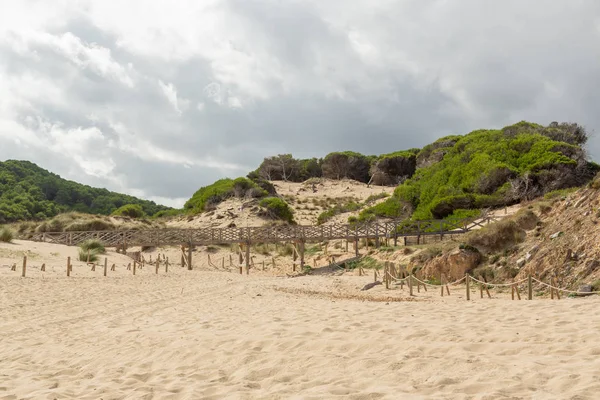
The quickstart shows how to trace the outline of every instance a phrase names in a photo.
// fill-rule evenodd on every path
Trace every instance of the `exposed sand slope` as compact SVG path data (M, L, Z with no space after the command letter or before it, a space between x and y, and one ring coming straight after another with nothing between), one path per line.
M440 298L438 293L416 294L417 301L389 302L364 302L340 298L361 292L357 289L373 277L303 277L290 279L250 276L219 272L189 271L177 268L157 276L146 269L136 276L114 275L92 278L32 275L24 279L3 269L0 275L0 355L0 399L119 399L123 398L166 399L276 399L280 398L307 399L339 398L350 399L446 398L470 399L521 398L556 399L594 399L600 390L600 338L598 334L600 298L521 301L477 298L467 304L462 290L454 289L451 297ZM396 299L407 298L407 291L393 290ZM386 294L379 285L372 296Z
M297 223L303 225L316 225L319 214L340 202L344 203L351 199L357 202L364 202L369 196L383 193L392 194L395 187L369 186L363 183L347 179L341 180L334 180L322 179L315 185L316 193L312 189L312 184L277 181L273 183L279 195L283 197L294 211L294 218ZM256 202L248 199L230 199L219 204L213 212L204 213L193 217L180 217L167 222L168 227L187 228L218 227L226 227L233 223L238 227L253 226L260 226L271 221L258 217L252 209ZM357 215L359 211L349 213L345 213L335 217L330 221L345 223L350 215ZM244 208L240 209L243 204Z

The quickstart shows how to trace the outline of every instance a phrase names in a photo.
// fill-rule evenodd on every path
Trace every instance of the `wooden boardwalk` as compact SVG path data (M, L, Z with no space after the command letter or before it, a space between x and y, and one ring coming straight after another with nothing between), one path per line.
M77 245L89 239L96 239L108 247L153 246L177 245L192 246L238 243L249 244L284 242L319 242L340 239L355 241L362 239L375 239L376 243L381 239L393 239L396 244L398 238L407 237L419 237L434 235L463 234L494 219L493 217L486 216L476 219L414 221L394 220L355 224L334 224L311 226L293 225L235 228L166 229L95 231L71 232L47 232L34 234L31 240L66 245Z

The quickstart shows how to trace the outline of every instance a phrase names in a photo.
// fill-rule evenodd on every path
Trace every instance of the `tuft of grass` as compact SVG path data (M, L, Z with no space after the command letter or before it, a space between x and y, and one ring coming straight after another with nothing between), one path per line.
M496 277L496 270L493 268L489 266L481 266L476 268L469 274L479 279L480 276L484 278L488 282L492 282Z
M14 232L10 229L6 227L4 227L0 229L0 242L11 243L14 238Z
M90 249L90 252L94 252L97 254L101 254L105 253L105 249L104 244L100 241L96 239L90 239L81 243L79 246L82 250L86 252Z
M379 270L383 267L383 263L380 262L373 258L371 257L367 256L360 259L361 260L353 261L347 264L347 268L351 270L352 270L360 266L364 269L374 269Z
M294 246L291 244L287 243L283 246L280 246L278 249L278 255L283 257L292 255L294 251Z
M320 225L326 222L330 219L337 215L347 212L357 211L361 208L361 204L353 201L348 202L348 203L340 205L339 204L325 211L318 216L317 223Z
M78 257L79 261L87 262L88 260L88 251L81 248L80 248L78 253ZM89 250L89 262L96 262L98 259L98 252Z
M254 251L259 254L267 256L271 255L271 253L269 249L268 244L264 243L260 244L258 244L254 246Z

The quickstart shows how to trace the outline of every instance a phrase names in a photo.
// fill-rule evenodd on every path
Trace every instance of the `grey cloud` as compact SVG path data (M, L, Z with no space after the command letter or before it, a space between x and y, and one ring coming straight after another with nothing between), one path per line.
M78 66L43 45L31 45L39 60L17 53L0 41L1 75L15 77L27 73L57 81L67 102L62 104L47 98L31 99L32 107L14 104L16 112L7 116L22 124L30 116L61 123L64 129L96 127L102 131L104 147L84 157L110 159L114 168L103 177L88 175L74 160L49 149L18 146L0 133L0 158L20 158L38 162L46 168L82 182L154 197L185 198L204 185L222 177L242 175L259 165L263 157L286 152L301 157L321 157L333 150L353 150L372 155L424 145L443 135L461 133L475 129L500 127L524 119L547 124L553 120L580 122L593 132L600 124L597 108L600 64L599 31L600 6L594 1L558 1L541 8L538 4L512 1L402 2L356 0L351 7L342 1L266 2L228 0L216 5L225 21L213 34L226 48L178 60L162 58L160 53L145 56L118 45L119 34L99 28L92 17L74 13L63 27L49 32L58 36L68 31L83 41L110 49L112 60L125 68L132 63L133 89L90 68ZM182 113L178 113L162 93L159 82L175 87ZM219 58L222 51L247 63L233 66ZM588 147L593 157L600 157L600 138L594 137ZM220 86L219 96L211 98L204 89L211 83ZM219 80L224 72L231 72L226 83ZM227 68L247 68L242 71L227 71Z

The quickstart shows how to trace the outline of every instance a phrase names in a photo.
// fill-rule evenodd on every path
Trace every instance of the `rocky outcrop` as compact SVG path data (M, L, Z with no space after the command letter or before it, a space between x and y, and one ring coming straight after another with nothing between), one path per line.
M479 252L468 249L458 249L448 253L437 257L427 261L421 270L422 276L426 278L433 277L439 279L441 273L451 281L459 279L478 266L482 258Z

